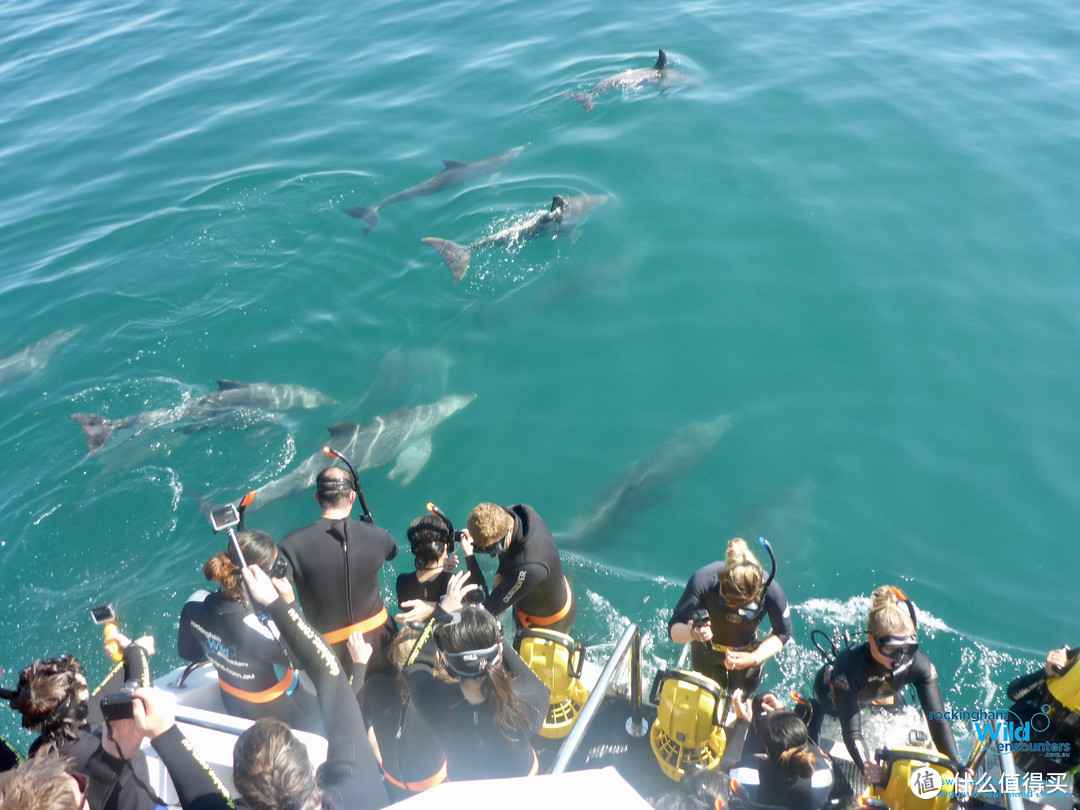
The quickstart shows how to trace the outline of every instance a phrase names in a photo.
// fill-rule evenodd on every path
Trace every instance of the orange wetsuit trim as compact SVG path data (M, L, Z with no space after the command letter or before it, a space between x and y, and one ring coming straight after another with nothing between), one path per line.
M438 772L429 778L417 781L401 782L392 776L383 768L384 775L389 782L399 788L405 790L412 792L421 792L429 789L445 781L447 776L447 766L445 760Z
M524 613L520 610L516 610L517 617L525 627L530 627L534 625L542 626L547 626L556 623L565 617L569 612L572 606L573 600L573 596L568 582L564 575L564 582L567 594L567 600L563 607L556 613L547 617L538 617L529 615Z
M250 703L267 703L285 694L291 686L296 675L294 669L288 669L281 680L276 684L262 691L254 692L243 690L219 679L219 685L222 690L233 696Z
M355 632L366 633L379 627L388 620L388 614L384 606L377 614L364 620L330 632L324 633L323 638L328 644L336 644L345 641Z

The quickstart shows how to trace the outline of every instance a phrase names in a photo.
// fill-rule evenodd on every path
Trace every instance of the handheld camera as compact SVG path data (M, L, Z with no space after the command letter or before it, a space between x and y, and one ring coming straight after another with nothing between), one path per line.
M223 530L228 532L231 544L241 567L246 570L247 564L237 539L234 527L240 524L241 515L235 504L230 503L210 510L209 519L215 534Z
M704 608L700 608L694 612L690 618L689 623L692 628L697 629L704 627L710 623L710 619L708 611Z
M123 660L123 653L116 638L118 631L116 610L112 603L105 603L91 608L91 618L96 625L103 625L103 630L106 641L106 649L110 657L115 663Z
M132 719L134 715L133 711L134 691L140 686L136 680L129 680L124 683L117 692L109 695L103 696L100 702L100 708L105 721L111 721L125 719Z

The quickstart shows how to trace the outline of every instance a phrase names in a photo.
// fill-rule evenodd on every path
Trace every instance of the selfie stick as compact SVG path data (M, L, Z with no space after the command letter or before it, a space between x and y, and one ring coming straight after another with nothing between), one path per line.
M230 505L233 511L228 523L219 529L214 520L214 512L211 513L211 525L216 535L221 529L226 530L230 539L230 543L236 554L241 568L245 570L249 567L241 549L234 527L241 525L242 517L242 510L246 508L254 498L255 492L250 492L242 500L239 508ZM255 610L254 601L251 597L250 590L244 581L242 585L248 596L248 608L265 627L281 649L289 662L291 668L296 669L292 656L280 637L279 633L276 628L270 629L269 619L265 614Z
M332 457L344 463L352 475L353 481L353 488L356 493L359 502L363 513L361 520L373 525L374 521L365 499L357 472L353 466L345 456L332 448L324 445L323 452Z
M248 567L235 532L234 527L240 524L241 516L241 512L234 506L229 504L219 509L216 509L212 512L210 517L213 530L216 535L223 528L228 534L230 539L230 543L237 556L238 563L242 569L247 569ZM222 510L228 509L232 510L227 523L220 526L215 522L215 516Z

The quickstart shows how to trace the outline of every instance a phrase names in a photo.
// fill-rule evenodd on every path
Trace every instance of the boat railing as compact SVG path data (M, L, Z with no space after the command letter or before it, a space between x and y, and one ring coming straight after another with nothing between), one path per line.
M1000 771L1004 782L1006 775L1018 783L1019 778L1007 738L1006 727L1004 723L999 723L995 735L995 741L998 754ZM1019 794L1009 791L1003 791L1006 806L1007 810L1023 810L1024 802Z
M648 730L642 714L641 649L641 634L636 624L631 623L622 633L615 646L589 697L577 718L572 729L561 747L550 772L556 774L566 771L586 734L611 685L621 668L628 652L630 656L630 695L631 715L626 724L627 733L635 737L642 737Z

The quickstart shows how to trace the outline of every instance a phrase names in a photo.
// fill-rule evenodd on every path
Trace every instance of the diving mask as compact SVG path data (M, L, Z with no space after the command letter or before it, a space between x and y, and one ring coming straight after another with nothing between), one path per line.
M875 638L875 643L882 656L894 662L893 671L907 667L913 660L919 646L917 639L913 634L908 636L885 636Z
M440 650L446 668L457 677L464 678L476 678L484 676L486 667L495 664L499 658L501 642L486 648L473 650L468 650L456 653L443 650Z

